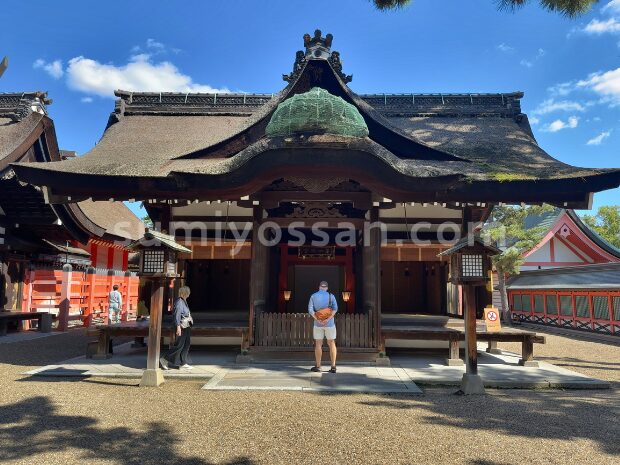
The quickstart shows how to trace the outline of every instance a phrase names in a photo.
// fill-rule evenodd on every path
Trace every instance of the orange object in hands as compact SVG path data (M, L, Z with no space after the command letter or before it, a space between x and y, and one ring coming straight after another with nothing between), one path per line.
M324 321L331 317L333 311L329 308L324 308L315 312L315 315L318 320L323 321Z

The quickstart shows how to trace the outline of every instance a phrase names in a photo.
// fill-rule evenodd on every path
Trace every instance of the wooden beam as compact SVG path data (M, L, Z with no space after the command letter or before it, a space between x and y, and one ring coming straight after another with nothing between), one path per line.
M295 201L313 201L330 202L335 201L348 202L352 202L356 208L363 209L371 208L372 202L370 192L325 191L319 194L305 191L264 191L255 194L250 197L254 200L258 200L265 205L274 204L277 206L280 202Z

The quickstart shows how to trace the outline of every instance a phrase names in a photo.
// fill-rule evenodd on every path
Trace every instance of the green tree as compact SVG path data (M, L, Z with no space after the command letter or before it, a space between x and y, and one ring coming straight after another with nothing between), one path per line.
M618 248L620 248L620 206L616 205L617 206L604 206L600 207L596 215L587 215L583 216L583 221L592 229L608 242Z
M144 224L146 228L153 228L154 225L152 220L148 214L144 216L141 219Z
M549 11L555 12L570 17L575 17L588 12L595 4L599 3L599 0L537 0L541 7ZM411 3L411 0L372 0L379 10L388 10L403 7ZM500 9L515 10L522 7L533 0L494 0Z
M482 231L482 236L504 251L502 253L493 257L493 264L498 276L498 286L501 298L502 319L507 323L511 321L506 288L506 278L519 274L521 265L524 261L523 253L536 245L542 238L547 231L547 227L539 226L525 229L525 221L528 216L541 215L552 211L553 207L546 205L541 206L525 206L521 207L507 206L496 206L492 212L490 221L485 224Z

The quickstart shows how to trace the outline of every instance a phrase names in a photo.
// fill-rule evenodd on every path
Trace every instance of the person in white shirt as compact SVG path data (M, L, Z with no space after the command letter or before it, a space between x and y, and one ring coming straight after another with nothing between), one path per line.
M109 309L109 324L120 323L120 314L122 306L122 294L118 291L119 285L113 285L113 290L109 293L108 297Z

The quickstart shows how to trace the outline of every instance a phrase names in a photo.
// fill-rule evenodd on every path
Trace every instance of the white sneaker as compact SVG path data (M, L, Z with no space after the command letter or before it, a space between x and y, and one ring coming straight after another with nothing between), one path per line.
M191 370L195 367L188 365L190 364L185 364L180 367L182 369L186 369Z

